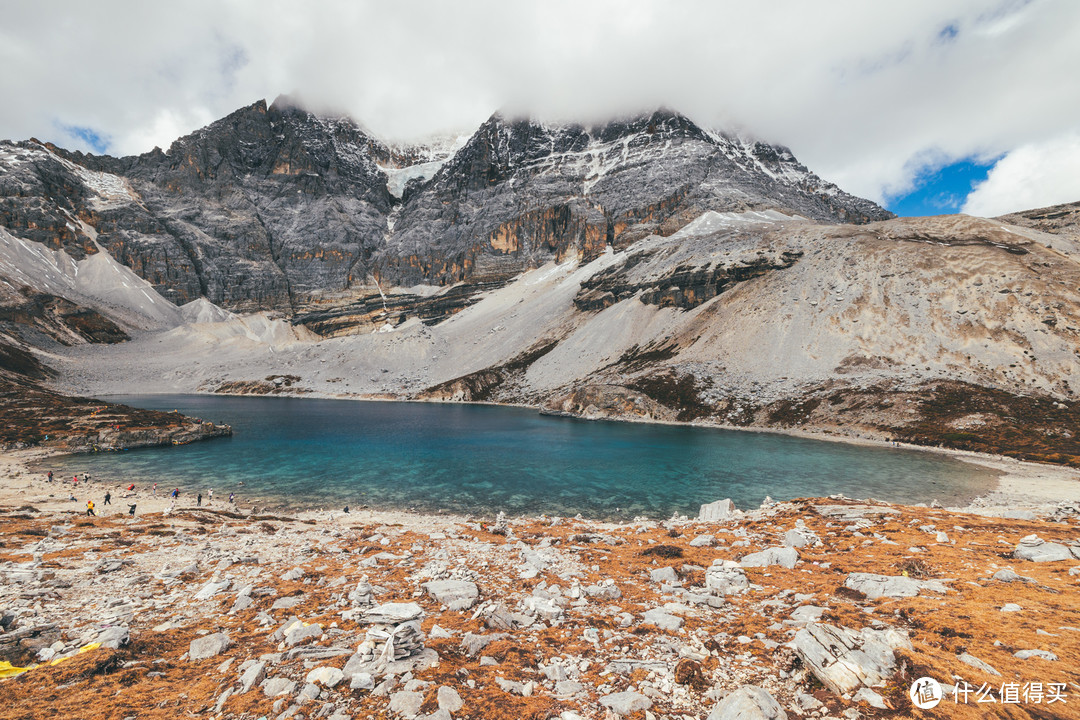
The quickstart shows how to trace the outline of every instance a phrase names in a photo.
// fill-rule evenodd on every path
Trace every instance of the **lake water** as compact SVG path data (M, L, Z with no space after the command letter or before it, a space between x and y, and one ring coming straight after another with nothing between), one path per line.
M894 448L857 446L771 434L633 423L593 422L544 416L527 409L469 405L176 395L118 396L108 399L148 409L173 410L233 426L235 436L179 446L55 458L48 465L61 477L86 470L98 480L159 484L159 494L179 485L183 491L214 489L216 498L226 499L229 493L273 498L296 507L371 507L476 513L540 514L598 518L669 517L673 512L695 514L701 504L730 496L740 508L757 507L767 495L779 499L836 494L908 503L939 501L948 504L972 498L993 486L994 472L938 454Z

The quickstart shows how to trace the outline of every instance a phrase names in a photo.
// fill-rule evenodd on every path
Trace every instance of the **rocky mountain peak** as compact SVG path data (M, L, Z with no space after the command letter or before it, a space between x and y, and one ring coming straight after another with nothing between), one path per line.
M786 148L706 130L686 116L665 107L591 127L578 123L552 123L496 112L467 138L399 146L385 143L347 116L314 113L290 96L279 96L270 105L261 99L175 141L166 153L158 150L135 157L92 156L39 145L30 146L35 163L19 165L18 153L9 154L15 170L0 177L0 223L16 234L53 237L71 252L94 252L97 244L152 283L167 298L182 303L202 297L234 310L273 309L289 313L364 289L374 278L386 285L502 282L525 269L566 256L594 257L608 246L622 247L651 233L669 235L706 211L772 210L830 222L864 222L891 216L875 204L850 196L813 174Z

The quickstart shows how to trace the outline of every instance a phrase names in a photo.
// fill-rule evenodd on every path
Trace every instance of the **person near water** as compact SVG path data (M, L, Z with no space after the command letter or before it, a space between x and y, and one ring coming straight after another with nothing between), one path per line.
M346 505L343 510L344 513L348 514L350 511L349 506Z
M111 493L107 491L104 497L104 500L103 505L110 505L111 503Z
M212 504L213 494L213 490L211 487L208 492L208 505Z
M94 504L92 500L87 500L87 516L96 516L94 508Z
M202 503L202 495L200 492L197 497L197 506L201 507Z
M129 504L129 510L128 512L129 516L133 517L135 516L135 512L137 505L135 504Z
M171 496L174 500L178 498L179 490L180 489L176 488L171 492Z
M53 482L54 476L53 472L50 470L47 475L48 482Z
M79 479L77 475L74 475L73 478L73 486L77 487L78 481Z
M235 504L235 493L230 493L229 499L229 503L231 504Z
M153 496L157 497L156 496L156 495L158 484L155 482L153 486Z

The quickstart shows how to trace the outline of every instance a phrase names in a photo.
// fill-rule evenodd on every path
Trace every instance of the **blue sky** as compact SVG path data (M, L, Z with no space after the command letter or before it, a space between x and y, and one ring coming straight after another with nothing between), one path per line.
M942 167L924 170L917 175L914 181L915 188L903 195L887 196L885 206L891 211L902 217L953 214L959 212L968 196L978 184L986 180L989 173L999 158L995 158L986 163L976 159L964 159Z

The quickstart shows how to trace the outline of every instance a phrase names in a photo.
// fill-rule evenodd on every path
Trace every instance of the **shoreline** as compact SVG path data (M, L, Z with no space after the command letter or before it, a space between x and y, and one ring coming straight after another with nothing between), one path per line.
M998 472L995 487L987 493L972 497L964 508L1006 507L1018 502L1030 505L1048 505L1063 501L1080 502L1080 469L1061 465L1016 459L1000 455L952 448L888 441L883 438L845 435L797 428L780 428L740 426L704 421L683 422L672 420L608 417L593 418L569 415L551 415L565 419L592 422L612 422L736 431L747 433L762 433L860 446L935 453ZM543 414L543 407L520 403L504 403L483 401L455 402L427 399L318 393L258 395L204 392L199 391L187 393L132 393L136 395L188 395L217 397L311 399L390 403L394 402L448 405L473 405L524 409ZM102 398L129 396L124 394L103 394ZM1039 480L1042 485L1032 485Z

